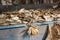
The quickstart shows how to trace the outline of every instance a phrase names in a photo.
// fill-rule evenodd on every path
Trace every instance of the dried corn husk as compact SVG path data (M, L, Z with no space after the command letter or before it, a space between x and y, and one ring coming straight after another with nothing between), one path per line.
M34 9L27 10L24 8L21 9L16 11L10 12L2 12L2 14L0 14L0 21L1 25L7 22L9 23L7 24L14 24L15 21L15 24L22 23L26 23L24 24L29 23L37 22L46 21L53 21L55 19L60 20L58 17L60 17L59 15L60 11L58 10L46 9L38 9L34 10ZM42 18L42 16L43 16L43 17Z
M55 23L50 25L49 26L49 32L46 40L59 40L60 38L60 23Z
M28 31L29 36L30 35L34 35L38 33L38 29L36 29L32 27L30 27Z

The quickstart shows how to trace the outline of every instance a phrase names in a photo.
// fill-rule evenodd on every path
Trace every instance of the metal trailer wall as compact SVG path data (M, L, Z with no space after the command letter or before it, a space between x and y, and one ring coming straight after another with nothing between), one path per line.
M47 25L41 25L39 29L40 34L32 35L29 36L27 33L27 27L25 26L26 27L22 26L24 27L20 26L19 28L14 28L10 29L12 28L8 29L0 29L0 40L45 40L47 29ZM14 26L18 27L18 25L16 26L15 24ZM13 26L14 25L10 26L13 27ZM0 27L4 27L2 26L0 26ZM7 25L6 27L8 27Z

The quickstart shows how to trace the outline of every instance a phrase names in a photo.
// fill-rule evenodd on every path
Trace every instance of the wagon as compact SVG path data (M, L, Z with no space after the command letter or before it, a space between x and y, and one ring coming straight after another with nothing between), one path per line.
M47 36L48 31L47 26L48 24L52 24L56 21L53 21L49 22L40 22L34 23L32 24L36 24L40 26L40 31L39 29L40 34L34 35L29 36L27 33L27 29L26 24L20 24L10 25L4 26L0 26L0 40L45 40ZM7 10L5 11L12 11L22 8L30 9L34 9L47 8L47 9L53 7L51 6L59 3L60 2L56 3L50 3L46 2L49 4L32 4L26 3L27 4L22 3L25 5L19 4L21 5L2 5L4 6L0 5L0 12ZM45 3L45 1L43 2ZM60 22L59 20L58 22ZM32 6L32 7L31 8L31 6ZM7 9L8 7L8 10Z

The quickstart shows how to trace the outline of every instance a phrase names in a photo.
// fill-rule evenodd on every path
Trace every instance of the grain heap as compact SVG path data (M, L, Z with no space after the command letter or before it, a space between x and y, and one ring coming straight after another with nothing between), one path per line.
M39 22L49 21L60 20L60 10L47 9L38 9L34 10L34 9L27 10L23 8L17 11L11 12L2 12L0 15L0 25L7 25L16 24L20 24L24 23L24 24L28 23Z

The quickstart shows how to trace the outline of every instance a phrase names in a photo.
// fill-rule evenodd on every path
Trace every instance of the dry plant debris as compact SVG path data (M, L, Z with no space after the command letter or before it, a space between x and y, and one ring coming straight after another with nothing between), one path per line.
M20 24L24 23L24 24L28 23L39 22L49 21L60 20L60 10L52 9L35 9L37 10L31 9L27 10L24 8L21 9L17 11L11 12L2 12L0 15L0 25L7 25L16 24Z
M53 23L55 24L50 24L49 27L48 35L46 39L47 40L60 40L60 23Z

